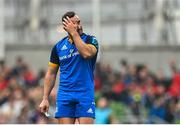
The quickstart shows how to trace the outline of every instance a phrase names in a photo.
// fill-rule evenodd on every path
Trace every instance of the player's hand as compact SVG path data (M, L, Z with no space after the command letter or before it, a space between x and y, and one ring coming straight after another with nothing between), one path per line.
M39 106L40 112L43 113L48 112L49 108L49 103L48 99L43 99L40 105Z
M67 17L62 20L64 20L63 23L63 27L65 30L66 31L71 35L75 32L77 32L77 28L75 24L71 21L69 17Z

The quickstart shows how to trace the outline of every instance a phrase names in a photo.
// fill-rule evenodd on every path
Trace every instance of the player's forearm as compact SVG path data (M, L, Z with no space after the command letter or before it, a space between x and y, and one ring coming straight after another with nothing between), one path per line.
M43 99L48 99L49 96L54 86L55 82L55 78L52 77L51 79L51 76L47 78L45 78L44 85L44 94Z
M49 96L55 84L56 77L56 73L58 72L52 70L52 69L49 68L46 74L44 82L44 92L43 99L48 99Z
M92 56L93 55L91 47L90 48L87 44L83 42L81 38L77 32L75 32L71 34L72 37L75 44L77 48L79 53L85 58L88 58Z

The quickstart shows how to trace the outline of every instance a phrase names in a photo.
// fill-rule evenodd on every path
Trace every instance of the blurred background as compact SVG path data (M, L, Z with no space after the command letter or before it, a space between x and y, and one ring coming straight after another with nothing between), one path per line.
M96 117L95 123L99 123L103 124L110 123L157 123L161 124L166 123L180 123L180 43L180 0L0 0L0 93L0 123L33 123L58 123L54 118L50 119L41 114L37 110L42 98L43 90L43 79L46 71L51 49L54 44L67 34L62 30L61 17L65 12L73 10L80 16L84 29L84 33L95 35L100 43L100 50L95 72ZM53 113L55 107L56 91L58 84L58 79L56 85L51 94L50 99L51 104L50 113Z

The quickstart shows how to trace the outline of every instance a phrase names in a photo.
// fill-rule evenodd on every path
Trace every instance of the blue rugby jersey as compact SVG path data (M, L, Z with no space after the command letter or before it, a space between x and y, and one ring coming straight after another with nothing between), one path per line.
M60 79L59 90L57 91L61 92L65 91L65 92L69 91L70 92L82 92L89 91L90 93L89 97L90 96L94 93L94 80L93 72L94 72L97 55L97 52L95 56L89 59L84 59L79 53L75 45L75 44L70 43L68 37L65 37L56 44L53 48L51 52L50 61L50 63L57 65L60 67ZM93 36L87 35L83 33L81 36L81 38L85 43L94 45L96 48L98 53L98 43L95 37Z

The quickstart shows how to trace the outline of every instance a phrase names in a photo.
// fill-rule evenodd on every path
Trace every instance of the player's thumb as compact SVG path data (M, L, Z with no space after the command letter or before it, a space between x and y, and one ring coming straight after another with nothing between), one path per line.
M40 104L39 108L41 113L48 111L47 110L47 106L45 105Z

